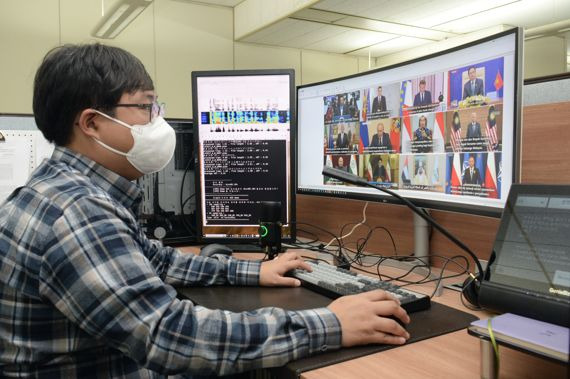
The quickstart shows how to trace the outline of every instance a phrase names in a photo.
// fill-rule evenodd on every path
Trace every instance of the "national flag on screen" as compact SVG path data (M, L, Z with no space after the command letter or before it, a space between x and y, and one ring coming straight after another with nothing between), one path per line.
M408 156L406 156L403 164L403 168L402 170L401 177L403 184L410 184L409 174L408 167Z
M351 155L350 159L350 163L349 167L350 173L352 173L354 175L358 175L357 162L356 164L357 155Z
M361 116L361 120L365 122L367 121L367 115L369 107L369 100L368 102L369 96L369 89L364 89L363 93L362 104Z
M412 129L410 116L409 116L406 111L404 117L402 117L403 127L401 130L401 134L402 142L401 141L402 152L406 153L410 153L411 151Z
M404 115L405 113L406 108L413 106L412 87L412 82L410 81L403 81L401 85L400 96L400 115Z
M362 122L360 124L360 135L359 150L359 154L361 154L364 152L364 148L367 148L369 145L369 140L368 127L366 123Z
M487 119L486 124L486 129L488 141L488 151L494 151L498 145L498 139L497 132L496 121L493 108L491 108L490 113Z
M434 153L442 153L445 151L444 148L444 118L443 112L439 112L435 114L434 130L433 141L434 141L433 150Z
M500 71L498 71L496 77L494 81L494 85L497 92L498 91L503 87L503 80Z
M332 149L333 147L334 149L334 144L333 129L332 125L330 125L328 126L329 130L329 134L328 147Z
M373 177L373 172L372 167L370 161L370 159L368 159L367 165L367 169L366 174L368 182L372 182L374 178Z
M490 198L498 198L496 170L495 161L495 154L492 152L488 153L486 169L485 182L485 186L487 190L487 196Z
M459 115L456 111L454 114L450 132L450 141L452 148L453 152L459 152L461 149L461 127L459 119Z
M386 165L386 182L391 182L391 174L390 161L388 158Z
M462 176L463 172L462 168L460 164L460 159L459 154L455 153L453 155L453 164L451 174L451 194L460 194L460 188L462 184Z

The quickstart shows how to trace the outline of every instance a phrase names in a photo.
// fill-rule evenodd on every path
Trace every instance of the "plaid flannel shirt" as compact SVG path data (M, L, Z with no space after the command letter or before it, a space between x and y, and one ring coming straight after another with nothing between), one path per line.
M213 285L217 284L258 285L260 263L219 256L208 258L183 253L146 238L138 224L136 216L142 197L138 186L85 157L65 148L57 147L51 159L43 162L25 185L14 192L0 207L0 377L89 378L149 378L181 373L193 375L217 375L279 365L316 352L340 347L341 332L338 320L327 308L293 312L271 307L243 313L207 309L176 297L175 286Z

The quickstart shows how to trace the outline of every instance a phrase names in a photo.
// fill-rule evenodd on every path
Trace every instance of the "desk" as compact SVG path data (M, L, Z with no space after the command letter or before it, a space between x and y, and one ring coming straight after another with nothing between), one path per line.
M409 378L480 378L480 350L479 342L468 334L465 329L458 331L388 350L302 373L301 378L308 379L392 378L396 379ZM567 378L568 370L565 366L522 353L512 349L502 347L500 351L501 361L500 378ZM475 315L480 318L488 318L492 314L485 312L468 310L461 303L458 292L444 289L442 295L431 300ZM430 294L433 290L433 283L411 287L416 291ZM235 255L240 258L261 258L259 254L244 253ZM182 250L195 252L196 248Z

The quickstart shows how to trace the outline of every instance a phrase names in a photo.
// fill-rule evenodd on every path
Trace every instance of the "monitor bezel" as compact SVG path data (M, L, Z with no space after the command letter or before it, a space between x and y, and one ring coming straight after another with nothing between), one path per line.
M193 71L191 74L192 108L193 120L199 120L195 122L194 147L196 210L197 221L196 228L198 242L213 243L217 242L222 243L236 244L243 243L255 243L259 241L259 238L238 237L230 237L220 238L203 236L202 226L202 203L201 198L202 194L200 181L199 132L200 128L199 122L200 118L198 107L197 86L197 79L201 77L242 76L264 76L285 75L289 76L290 131L290 144L289 148L290 162L290 187L289 191L290 205L290 218L289 222L290 236L282 238L282 242L289 243L296 240L296 190L297 186L296 157L296 146L297 128L295 74L294 69L249 69L245 70L221 70Z
M297 110L299 98L298 93L302 89L364 76L389 70L454 52L509 35L515 35L515 73L513 124L513 145L514 149L512 177L512 184L520 183L521 153L521 142L522 96L523 68L522 63L524 30L519 27L500 32L483 38L441 51L384 67L333 79L297 86ZM406 197L419 207L452 212L465 213L497 218L501 217L503 208L480 205L474 205L463 203L457 203L435 200L430 200ZM379 192L377 194L360 194L346 191L336 188L327 191L302 188L297 187L297 194L319 196L378 202L382 203L403 204L397 199ZM295 162L300 162L298 155ZM300 171L297 167L296 174ZM297 177L296 183L300 183ZM298 128L299 120L296 121Z
M553 295L545 291L538 291L532 288L531 281L525 282L526 286L522 286L517 283L510 283L498 282L494 279L498 256L508 231L509 223L512 219L518 197L522 195L553 196L567 196L570 192L570 185L552 184L523 184L518 183L512 184L500 224L494 241L492 253L480 286L479 303L484 309L500 312L513 312L525 316L561 325L568 321L567 316L569 311L570 299Z

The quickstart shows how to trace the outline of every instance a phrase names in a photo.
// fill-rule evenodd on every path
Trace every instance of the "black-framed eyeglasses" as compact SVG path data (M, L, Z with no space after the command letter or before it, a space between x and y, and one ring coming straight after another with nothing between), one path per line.
M151 122L155 119L160 116L160 117L164 116L165 110L165 103L160 103L156 101L151 103L139 104L121 104L121 103L106 107L99 107L102 108L106 108L108 109L118 107L131 107L148 110L149 114L149 122Z

